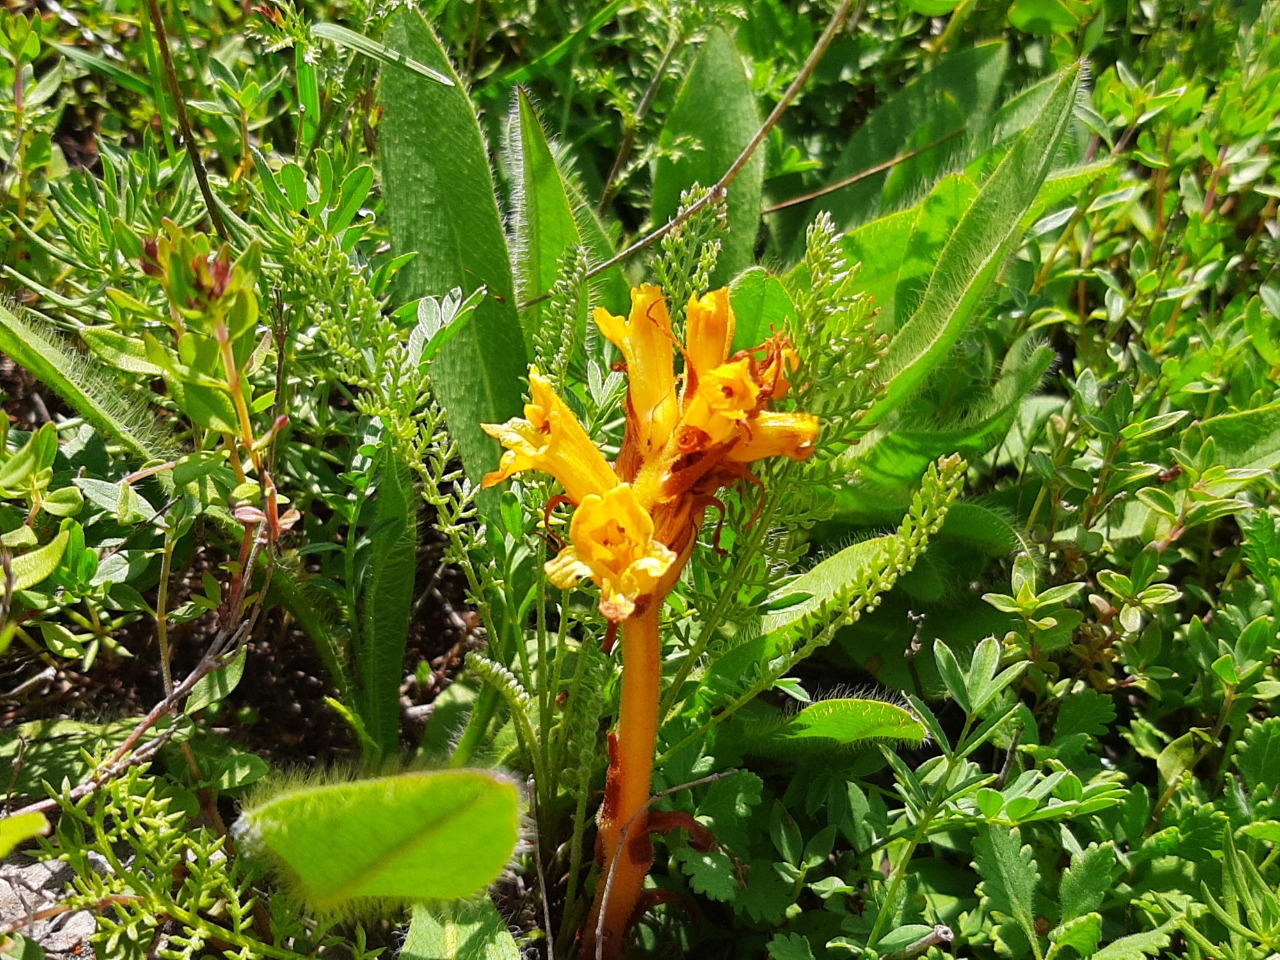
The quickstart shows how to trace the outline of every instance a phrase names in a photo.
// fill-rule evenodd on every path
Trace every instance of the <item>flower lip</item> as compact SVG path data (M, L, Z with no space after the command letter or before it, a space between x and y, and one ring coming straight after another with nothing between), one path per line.
M640 599L653 593L676 559L676 553L654 538L654 520L641 504L630 484L621 484L601 495L589 494L579 506L570 525L570 544L545 565L546 574L556 586L567 589L583 577L590 577L601 588L600 611L610 621L619 622L632 615Z
M488 488L522 471L534 469L549 473L559 481L572 501L579 504L587 495L603 493L617 485L618 479L602 454L592 441L567 405L555 392L548 379L532 367L529 377L531 400L524 406L524 418L514 418L502 424L483 424L482 428L506 447L498 469L483 477L482 486Z

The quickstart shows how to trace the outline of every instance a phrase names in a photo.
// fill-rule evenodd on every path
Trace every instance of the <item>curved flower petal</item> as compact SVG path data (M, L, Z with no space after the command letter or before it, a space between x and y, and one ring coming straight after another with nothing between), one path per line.
M655 539L653 519L641 505L631 485L621 484L601 495L589 494L579 506L570 525L570 544L543 568L556 586L567 587L588 574L601 589L600 610L610 621L619 622L632 614L639 599L654 592L662 577L676 560L676 554Z
M562 549L554 558L544 564L544 570L552 584L561 589L570 589L581 579L592 575L592 568L578 559L576 548L571 544Z
M549 380L532 368L529 375L531 399L524 409L525 418L514 418L503 424L483 424L482 428L507 448L498 470L483 477L482 486L490 487L524 470L535 469L549 473L558 480L573 503L581 503L585 497L612 489L618 482L616 475L569 408L554 391Z
M628 318L614 316L601 307L596 309L594 319L601 332L620 349L627 365L630 405L628 431L638 443L638 454L643 457L660 450L675 427L680 414L673 367L673 337L670 319L661 289L653 285L643 285L632 290L632 306Z
M727 457L730 461L745 463L771 456L784 455L797 460L803 460L812 455L819 428L818 418L810 414L767 411L761 411L747 421L742 430L742 439L728 449Z
M691 297L687 310L687 340L686 355L693 372L690 382L693 386L708 372L725 363L728 358L734 335L736 321L730 304L728 288L722 288L706 294L702 298Z

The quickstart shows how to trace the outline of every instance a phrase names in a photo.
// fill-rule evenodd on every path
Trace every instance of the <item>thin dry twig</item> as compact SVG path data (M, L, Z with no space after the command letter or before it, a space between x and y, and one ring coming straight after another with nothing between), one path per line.
M238 652L250 635L259 617L274 568L274 558L269 550L260 589L250 605L244 598L245 590L241 590L242 600L230 611L197 666L142 718L110 758L87 780L73 788L65 796L38 801L16 811L13 815L36 812L47 813L56 810L63 800L76 801L99 790L107 783L131 767L148 761L178 731L176 724L140 746L139 741L162 719L173 712L204 677L227 664ZM268 545L269 525L263 522L240 576L241 582L250 579L260 553Z
M763 213L768 214L819 198L838 191L876 174L892 169L897 164L938 147L947 141L961 134L965 128L960 127L922 146L902 153L880 164L875 165L849 177L811 192L785 200L765 208Z
M183 96L169 46L167 33L158 0L148 0L148 11L155 33L171 95L173 99L182 136L196 176L199 188L206 205L213 227L223 240L230 240L229 234L209 185L207 172L200 154L187 113Z

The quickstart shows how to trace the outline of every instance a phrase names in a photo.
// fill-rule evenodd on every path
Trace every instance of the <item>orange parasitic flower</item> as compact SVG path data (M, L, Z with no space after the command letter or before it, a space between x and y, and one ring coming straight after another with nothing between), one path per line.
M545 471L558 479L576 508L569 530L569 543L544 568L552 583L565 590L588 576L600 587L599 611L611 622L606 648L621 625L623 666L618 732L610 735L610 763L599 821L600 891L579 947L580 958L621 957L626 930L643 903L644 883L653 860L648 814L662 666L659 624L662 604L692 552L705 511L722 487L750 478L746 464L772 455L804 460L814 452L819 422L814 415L770 409L787 395L800 360L786 335L773 335L753 349L731 353L736 325L727 290L717 290L689 301L686 345L678 344L661 290L650 284L632 290L630 312L625 319L598 308L593 316L601 332L621 351L629 381L625 433L616 463L610 465L544 377L530 370L531 399L520 418L483 428L507 447L498 469L483 478L487 488L529 468ZM674 371L677 347L685 360L682 376ZM635 842L622 843L629 829Z
M770 410L771 404L786 395L799 360L787 336L774 334L758 347L730 355L736 325L727 289L717 290L689 301L687 345L677 343L661 289L650 284L633 289L631 311L625 319L598 308L594 318L601 331L622 353L629 378L626 431L617 463L610 465L547 379L534 368L530 373L531 398L522 417L483 428L506 447L499 468L483 479L486 488L534 468L555 476L578 509L570 525L570 543L546 567L547 575L564 588L588 576L601 588L600 610L616 624L632 616L643 598L668 592L691 549L704 511L720 488L744 478L745 464L771 455L803 459L812 454L818 431L818 419L810 414ZM679 347L686 363L683 377L675 375L675 348Z

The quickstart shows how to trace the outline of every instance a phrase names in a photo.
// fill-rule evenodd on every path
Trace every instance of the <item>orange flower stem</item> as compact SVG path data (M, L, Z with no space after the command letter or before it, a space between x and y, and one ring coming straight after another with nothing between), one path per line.
M610 761L604 802L598 818L599 850L602 856L599 884L591 917L582 941L581 957L587 960L621 958L627 930L653 860L647 814L657 734L661 652L658 624L663 599L654 595L646 608L623 623L622 655L623 659L621 709L616 737L610 737Z

